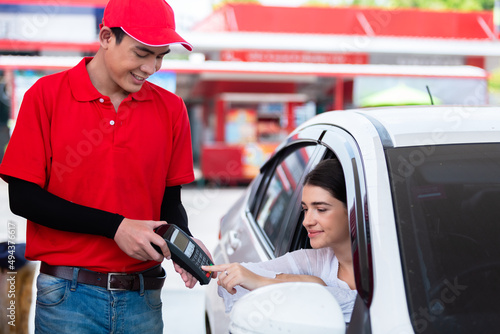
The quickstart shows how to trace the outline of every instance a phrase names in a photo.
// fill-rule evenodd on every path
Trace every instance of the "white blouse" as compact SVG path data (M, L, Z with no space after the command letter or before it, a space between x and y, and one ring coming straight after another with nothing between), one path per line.
M357 291L349 288L348 284L337 277L339 264L338 260L333 251L330 247L318 249L303 249L292 252L272 260L258 263L240 263L245 267L257 274L265 277L274 278L279 274L313 275L320 278L325 282L327 290L335 297L343 312L345 321L350 322L351 315L353 308L355 299L357 295ZM233 304L250 291L240 286L235 286L237 292L233 295L223 288L219 286L218 293L224 300L227 313L232 309Z

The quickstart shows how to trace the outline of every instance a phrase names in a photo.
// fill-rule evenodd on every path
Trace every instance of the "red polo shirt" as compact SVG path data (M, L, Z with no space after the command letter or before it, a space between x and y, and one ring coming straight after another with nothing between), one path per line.
M140 91L129 95L121 104L116 112L109 98L99 93L91 83L86 67L91 58L84 58L75 68L41 78L25 94L15 129L0 167L0 175L11 176L35 183L54 194L75 203L119 214L131 219L158 220L165 187L188 183L194 180L189 120L185 106L181 98L149 82L144 83ZM26 257L31 260L40 260L52 265L78 266L101 272L135 272L151 267L154 262L144 262L133 259L122 252L113 240L99 236L54 230L28 221Z

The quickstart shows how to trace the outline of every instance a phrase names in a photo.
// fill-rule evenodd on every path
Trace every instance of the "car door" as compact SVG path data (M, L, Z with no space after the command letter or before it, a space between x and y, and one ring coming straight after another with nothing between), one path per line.
M318 125L306 129L288 140L273 157L263 167L261 173L261 182L255 193L254 201L250 203L247 215L262 238L261 243L266 249L271 258L297 249L309 247L305 231L302 226L301 205L302 182L306 174L320 161L335 155L341 163L346 177L351 235L353 246L353 252L357 266L357 283L367 306L370 302L373 286L372 269L368 221L367 194L362 159L360 152L355 140L347 131L334 126Z
M367 198L368 194L365 183L365 175L362 158L360 151L355 139L347 131L335 126L323 126L316 148L316 156L309 162L308 171L304 170L303 177L321 160L336 156L342 165L346 181L347 200L355 277L358 296L349 329L349 333L371 333L369 309L373 293L373 268L372 263ZM289 219L284 220L282 229L281 244L276 253L280 254L309 246L306 232L301 223L303 219L300 208L300 191L298 190L289 207Z
M274 154L261 169L260 173L249 186L245 194L225 215L221 223L221 239L214 253L216 263L249 262L255 262L266 261L282 254L283 249L279 247L283 244L283 228L289 225L290 219L297 225L297 219L291 212L298 196L300 196L303 175L309 170L312 163L316 163L324 149L318 142L320 135L324 131L317 127L311 127L291 136L276 149ZM217 283L211 282L207 289L207 327L215 333L226 333L229 320L222 300L217 294Z
M238 247L227 253L227 262L255 262L268 260L297 249L309 247L307 234L301 224L302 220L300 203L304 176L320 161L336 154L343 167L347 184L348 204L352 243L355 262L356 283L361 293L355 307L360 329L353 332L369 332L369 316L368 309L371 298L373 282L372 278L368 224L368 214L366 204L366 191L362 161L355 140L345 130L323 124L304 129L292 136L277 149L275 153L261 169L261 172L249 187L247 197L243 199L244 219L240 220L230 219L238 222L222 234L236 236ZM227 326L227 317L223 326Z

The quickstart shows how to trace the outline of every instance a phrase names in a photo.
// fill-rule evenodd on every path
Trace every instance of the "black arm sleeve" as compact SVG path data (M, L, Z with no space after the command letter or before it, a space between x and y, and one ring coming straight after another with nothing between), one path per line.
M113 239L118 228L124 217L120 215L76 204L54 195L43 189L34 183L19 179L10 177L9 180L9 194L10 208L13 213L41 225L58 230L70 232L84 233L103 236Z
M188 219L187 214L183 205L181 201L181 186L175 186L173 187L166 187L164 195L162 202L161 211L161 220L163 220L170 224L176 225L190 236L192 235L188 227Z

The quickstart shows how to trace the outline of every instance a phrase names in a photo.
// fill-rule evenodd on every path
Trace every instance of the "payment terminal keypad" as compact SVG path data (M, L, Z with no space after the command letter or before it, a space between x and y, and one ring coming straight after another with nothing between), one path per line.
M201 266L206 265L214 265L208 256L194 240L176 226L169 224L165 224L155 229L155 232L164 238L169 248L173 261L190 273L199 281L201 285L208 284L211 278L211 272L206 272L201 269ZM161 249L157 246L153 245L154 248L161 253Z

